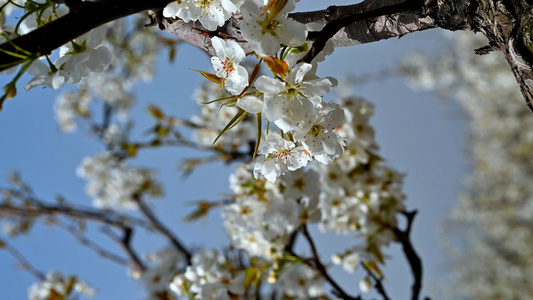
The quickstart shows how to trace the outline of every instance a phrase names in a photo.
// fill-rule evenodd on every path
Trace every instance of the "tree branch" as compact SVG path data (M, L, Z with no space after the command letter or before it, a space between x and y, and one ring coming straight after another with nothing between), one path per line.
M7 42L0 45L0 67L0 71L8 68L9 65L20 62L20 58L5 53L5 51L11 52L20 53L12 44L14 44L28 52L35 53L39 56L48 54L73 39L99 26L111 21L133 14L147 10L161 8L173 0L101 0L99 1L85 1L74 7L71 7L68 14L29 33L11 40L11 43Z
M307 264L317 270L318 273L323 276L334 289L333 294L340 298L344 300L361 300L361 296L354 297L346 293L338 283L330 276L325 267L320 260L315 244L308 231L306 224L303 224L300 229L305 239L308 243L311 250L312 260L307 262Z
M134 195L134 199L138 205L141 211L151 223L155 229L168 238L173 245L180 251L184 254L188 263L190 262L192 255L187 249L169 229L167 229L151 210L142 200L139 195Z
M21 253L15 248L3 240L0 240L0 249L3 248L15 258L23 269L27 271L39 280L43 281L47 278L46 277L44 273L38 270L26 259L22 253Z
M118 237L115 233L108 228L104 228L103 232L109 236L113 240L123 248L123 249L128 255L134 264L138 269L138 270L142 272L146 270L146 268L143 263L139 257L135 252L131 246L131 240L133 233L133 229L129 227L124 227L122 230L123 234L122 238Z
M335 47L343 47L378 41L389 38L402 36L409 33L437 27L433 18L416 12L412 7L416 7L422 9L422 5L418 5L419 0L367 0L357 4L344 6L332 6L327 9L318 11L291 13L289 17L304 24L313 22L326 25L332 23L329 27L334 35L329 37ZM190 44L197 46L210 54L215 55L214 50L210 45L210 36L219 36L235 40L248 53L254 51L243 38L240 31L241 16L235 16L224 25L206 36L205 29L197 22L184 22L180 20L171 22L165 21L165 30ZM319 38L320 33L310 33L310 40ZM333 28L339 25L345 25L338 28L333 32ZM358 20L365 20L365 22L354 22Z
M386 18L385 22L380 26L391 26L388 18L395 14L404 13L422 13L423 7L423 1L417 0L407 0L400 3L380 7L373 9L369 9L365 10L369 1L365 1L359 6L361 10L343 17L338 18L328 22L320 32L310 32L307 39L314 40L314 42L311 48L302 60L304 62L310 63L323 49L328 41L342 29L350 25L361 21L365 21L373 18L384 17ZM332 6L327 9L327 14L331 15L333 11L343 8L341 7Z
M382 278L377 276L363 263L361 265L372 278L375 282L374 286L379 294L382 295L383 299L386 300L390 300L390 299L382 283Z
M127 265L128 261L124 258L117 255L105 249L99 245L87 238L79 229L72 225L60 222L58 222L58 226L71 234L84 246L92 250L102 257L110 260L116 263L123 265Z
M83 208L78 208L71 206L42 204L38 206L15 206L11 204L0 204L0 211L6 214L10 214L22 217L37 218L37 217L55 215L63 215L71 217L95 221L116 227L121 228L127 225L128 223L141 226L147 228L150 226L142 220L134 219L128 216L121 215L106 211L94 210Z
M402 249L406 257L412 272L413 276L412 294L411 297L412 300L416 300L420 298L419 297L422 285L422 276L423 272L422 267L422 263L420 258L416 252L411 242L410 237L411 230L413 221L418 211L415 210L410 212L403 212L407 219L407 224L405 230L401 230L397 228L394 228L393 231L396 237L402 245Z

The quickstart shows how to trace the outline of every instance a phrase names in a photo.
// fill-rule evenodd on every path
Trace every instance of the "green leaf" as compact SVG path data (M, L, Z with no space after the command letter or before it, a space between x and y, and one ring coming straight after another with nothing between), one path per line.
M261 139L262 123L262 114L260 113L256 113L257 132L257 136L256 143L253 155L252 162L256 161L255 160L256 155L257 155Z
M184 221L188 222L196 220L203 217L206 217L209 211L213 206L214 205L206 201L198 201L197 204L197 209L195 210L184 218Z
M124 144L122 147L126 152L128 156L133 157L135 157L137 153L138 147L137 145L133 144Z
M249 288L252 284L256 285L255 282L259 279L261 278L261 274L260 270L254 267L250 267L245 270L245 275L243 283L243 287L245 290Z
M201 103L204 104L210 104L216 102L224 101L235 100L239 97L237 96L228 96L230 97L226 97L222 98L209 101L203 102Z
M148 112L155 118L161 120L165 119L165 115L164 114L159 108L152 104L150 104L148 108Z
M220 137L227 131L232 128L236 125L241 122L244 117L245 117L247 113L243 109L239 109L241 110L233 117L233 119L228 122L228 123L217 137L213 143L214 145Z

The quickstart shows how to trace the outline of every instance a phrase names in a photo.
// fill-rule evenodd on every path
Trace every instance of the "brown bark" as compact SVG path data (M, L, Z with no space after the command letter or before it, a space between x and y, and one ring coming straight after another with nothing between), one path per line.
M497 49L502 51L510 66L519 84L527 106L533 113L533 38L532 34L533 26L533 6L528 4L523 0L494 0L490 1L480 1L473 12L473 18L472 30L481 31L489 40L492 49Z
M487 53L488 51L501 50L505 56L520 86L528 107L533 111L533 16L533 8L524 0L367 0L357 4L345 6L331 6L324 10L291 14L292 18L302 23L317 22L328 26L322 31L309 33L309 42L318 41L309 54L306 61L310 61L322 48L325 40L331 39L335 47L344 47L377 41L431 28L442 28L450 30L470 30L483 33L491 43L486 47L479 49L478 53ZM173 0L103 0L94 2L84 2L79 6L72 8L69 14L24 36L15 39L11 42L28 51L44 55L66 43L70 40L106 22L135 13L164 6ZM180 20L173 22L163 21L167 31L214 55L214 50L210 46L210 37L217 36L234 39L248 52L253 52L240 33L240 17L237 15L215 32L207 32L197 23L185 23ZM18 61L18 58L11 56L0 51L0 65L7 65ZM0 48L16 52L13 46L5 42ZM343 26L332 26L336 23Z

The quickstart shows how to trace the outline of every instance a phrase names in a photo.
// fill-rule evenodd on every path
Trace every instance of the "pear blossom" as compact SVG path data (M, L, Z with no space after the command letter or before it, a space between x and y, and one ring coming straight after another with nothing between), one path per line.
M27 91L39 85L46 85L53 89L57 89L61 87L66 83L76 83L80 81L82 77L88 76L90 72L101 72L112 61L112 53L106 46L100 46L104 38L106 27L101 26L61 47L60 52L60 57L52 64L47 65L43 61L39 60L35 61L27 70L28 73L35 76L24 88Z
M236 105L244 110L249 113L258 113L262 112L263 108L263 100L255 96L251 95L247 95L238 99Z
M187 267L185 272L175 276L169 286L172 291L178 295L186 295L188 291L194 295L194 299L230 299L229 294L238 295L244 294L244 273L232 268L232 264L227 261L226 257L214 250L203 250L193 255L191 259L191 264Z
M60 49L60 56L70 55L74 59L74 63L80 66L79 72L81 77L86 77L91 72L102 72L107 65L112 61L112 53L106 46L101 45L105 38L107 27L104 25L96 28L87 33L76 38L69 43L63 45Z
M278 133L271 133L266 136L265 141L262 145L259 153L264 156L258 158L254 168L254 177L257 178L260 173L262 175L271 182L275 182L278 176L285 174L288 171L293 171L305 166L311 158L303 146L297 146L292 142L282 138Z
M85 117L90 115L89 106L91 102L91 98L85 94L81 96L74 92L69 91L60 95L57 99L54 107L55 113L55 117L59 125L61 131L70 133L77 129L76 121L77 116L85 116Z
M278 280L277 289L283 297L283 299L289 298L290 299L311 299L320 298L324 293L324 286L326 282L324 278L318 274L310 267L304 264L301 264L287 270Z
M248 74L245 68L239 64L245 57L244 51L238 43L232 40L228 40L226 41L217 37L213 37L211 41L217 56L211 57L211 62L216 72L217 76L224 79L224 88L234 95L239 95L248 84Z
M265 5L265 1L261 0L247 0L241 7L241 12L243 16L243 20L241 24L241 29L243 36L249 43L257 54L265 56L273 56L280 50L280 44L291 46L300 46L306 41L307 31L305 25L288 18L288 13L292 11L295 7L295 0L288 0L283 8L278 15L272 17L269 12L259 17Z
M290 71L283 82L266 76L259 77L255 82L256 87L259 91L264 93L264 105L263 109L268 119L273 122L281 129L285 131L290 131L317 112L317 107L322 101L319 94L324 93L328 93L332 84L329 79L316 79L308 81L304 79L306 75L312 68L312 64L303 63L299 63Z
M372 282L370 278L366 277L359 281L359 289L364 293L368 293L372 287Z
M229 0L182 0L180 1L173 1L166 6L163 11L163 15L168 18L178 17L179 18L186 22L194 21L198 20L205 29L212 31L216 30L218 26L223 26L226 21L230 18L232 14L237 12L238 8L233 1Z
M59 18L65 15L69 12L69 8L65 5L57 7L52 6L48 7L43 10L35 12L23 19L18 29L18 34L23 35L28 33L36 29L41 26L45 23L51 20ZM42 4L46 3L46 0L36 0L37 3Z
M5 16L0 16L0 19L4 19L2 18L7 17L12 14L11 13L19 8L18 6L24 6L24 4L26 0L0 0L0 6L3 6L2 13L3 14L0 14Z
M76 298L76 294L82 294L88 297L94 296L95 292L88 284L81 280L79 280L74 276L65 276L61 273L57 271L51 271L46 275L45 279L41 282L33 284L28 290L28 296L30 300L45 300L61 298L62 299L67 299Z
M167 293L169 288L169 284L172 280L176 272L186 261L186 260L183 254L172 247L167 247L157 252L146 255L146 261L150 264L148 268L141 273L140 280L143 282L149 296L154 297Z
M321 162L325 164L329 163L333 158L341 156L344 152L344 142L333 130L342 124L344 116L344 112L336 103L331 103L323 105L323 106L319 114L313 115L298 127L297 128L294 133L294 138L302 143L312 156Z
M133 210L137 208L137 203L133 199L133 195L141 190L152 197L160 196L161 192L161 187L154 181L155 173L146 169L130 167L118 160L116 156L109 152L103 152L94 157L86 157L76 171L79 176L89 181L86 187L86 193L93 198L93 205L99 208L108 209Z
M250 256L257 257L261 257L265 259L272 259L273 255L284 248L291 234L301 223L300 216L301 214L300 207L296 201L292 199L284 199L279 195L269 193L261 199L257 197L249 196L240 198L234 203L225 207L222 213L224 228L232 244L235 248L245 250Z

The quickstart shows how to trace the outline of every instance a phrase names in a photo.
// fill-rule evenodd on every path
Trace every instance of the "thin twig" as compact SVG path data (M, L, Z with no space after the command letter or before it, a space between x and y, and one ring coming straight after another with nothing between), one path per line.
M15 248L3 240L0 243L2 243L2 247L0 247L0 249L3 248L15 258L22 268L41 281L45 281L46 277L44 273L38 270L26 259L24 255Z
M311 250L312 257L311 262L307 262L308 265L316 269L318 273L322 275L334 289L333 294L340 298L344 300L361 300L361 296L355 297L351 296L345 292L339 284L330 276L325 267L320 260L315 244L307 229L307 225L303 224L300 229L305 239L308 243Z
M142 200L139 195L134 195L134 199L137 203L141 211L151 223L155 229L168 238L173 245L180 251L184 254L188 263L190 263L191 258L191 254L187 249L169 229L167 229L151 210Z
M119 237L112 231L109 228L105 227L103 231L107 235L118 244L119 244L128 255L134 264L141 272L147 270L143 263L139 257L135 252L131 246L131 240L133 233L133 229L128 227L123 228L123 234L122 238Z
M94 251L102 257L110 260L121 265L128 265L128 260L113 253L105 249L101 246L92 241L85 236L81 230L72 225L57 221L58 226L71 234L84 246Z
M382 278L377 276L363 263L361 264L363 267L372 278L375 282L375 285L374 285L378 293L382 296L384 300L390 300L390 299L382 283Z
M107 211L86 207L61 204L57 205L45 203L44 201L26 195L14 189L4 188L0 188L0 192L5 191L9 192L13 197L17 197L23 202L31 203L31 206L26 205L18 206L11 204L0 204L0 210L2 213L11 214L24 217L34 218L42 216L59 215L95 221L116 227L122 227L128 225L135 225L148 228L149 224L144 220L121 214L115 212Z

